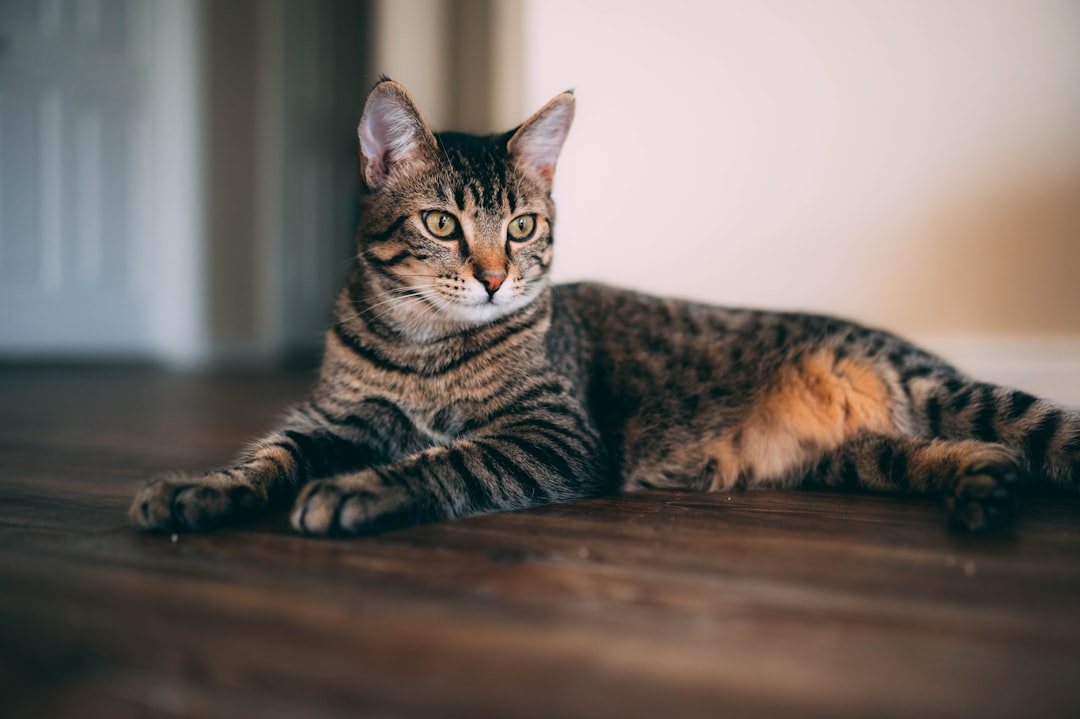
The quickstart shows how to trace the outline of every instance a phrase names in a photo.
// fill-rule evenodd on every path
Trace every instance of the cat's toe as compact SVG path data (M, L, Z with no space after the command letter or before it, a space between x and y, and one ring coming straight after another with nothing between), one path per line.
M1010 524L1015 512L1015 488L1021 480L1021 469L1012 461L973 467L959 477L952 491L945 499L952 527L963 531L974 532L998 530Z
M297 498L290 516L290 522L294 529L302 533L315 536L323 536L333 533L338 529L337 524L338 514L344 498L342 490L332 481L314 481L307 485Z
M195 531L214 528L222 525L228 520L236 519L252 514L259 504L259 498L255 491L246 486L219 487L204 485L192 485L177 492L173 500L173 515L180 528Z
M306 486L296 500L290 519L292 525L297 531L314 536L325 536L368 533L396 527L414 520L406 511L408 504L408 494L403 488L385 485L373 473L363 473L351 477L313 482Z
M218 486L175 478L152 480L137 493L129 510L129 516L134 526L144 531L199 531L219 526L227 520L254 513L262 503L257 493L250 487L241 485Z
M365 493L355 493L344 499L339 516L339 522L343 529L351 533L359 533L374 520L375 516L372 498Z
M181 487L164 479L156 479L147 483L137 492L129 509L129 519L135 527L143 531L168 531L174 528L175 522L172 509L173 499L176 493Z

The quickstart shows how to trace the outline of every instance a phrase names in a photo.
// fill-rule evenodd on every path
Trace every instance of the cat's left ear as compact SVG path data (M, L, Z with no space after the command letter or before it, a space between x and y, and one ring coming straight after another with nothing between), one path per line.
M575 100L572 92L568 91L555 97L516 130L508 142L507 150L523 170L539 176L548 184L552 184L556 162L567 136L574 116Z
M369 188L376 190L383 186L388 178L412 165L429 160L435 154L436 142L433 134L406 90L399 84L384 77L369 93L358 129L362 179Z

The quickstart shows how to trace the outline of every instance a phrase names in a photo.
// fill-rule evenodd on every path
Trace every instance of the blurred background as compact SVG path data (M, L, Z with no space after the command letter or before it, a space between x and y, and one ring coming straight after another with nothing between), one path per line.
M559 241L557 280L592 279L710 302L829 312L884 326L924 343L981 376L1080 403L1080 2L1059 0L653 2L623 0L5 0L0 3L0 359L144 359L180 367L273 363L317 353L331 302L350 262L356 221L356 127L367 87L383 72L407 86L433 126L484 132L509 129L562 89L575 88L579 112L558 169Z

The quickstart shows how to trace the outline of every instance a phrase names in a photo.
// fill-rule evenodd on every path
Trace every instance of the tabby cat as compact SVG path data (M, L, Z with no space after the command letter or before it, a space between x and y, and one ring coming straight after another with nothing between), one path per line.
M129 512L134 525L145 530L201 530L291 504L291 526L308 535L351 534L643 488L685 488L710 491L812 485L943 495L952 524L971 531L998 527L1008 522L1014 485L1023 480L1070 487L1080 479L1080 415L1028 394L974 381L942 361L890 334L829 317L704 306L592 284L549 285L554 238L553 172L574 114L574 96L561 93L514 131L490 137L432 132L403 87L384 78L371 90L359 125L362 215L355 271L337 301L317 384L308 400L291 411L283 425L226 467L198 475L154 479L139 491Z

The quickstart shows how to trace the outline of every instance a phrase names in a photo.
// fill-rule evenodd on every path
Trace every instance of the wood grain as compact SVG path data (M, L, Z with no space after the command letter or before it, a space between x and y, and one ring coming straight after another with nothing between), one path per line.
M642 493L401 530L374 537L338 541L305 539L290 533L283 515L204 535L143 536L128 529L125 513L133 489L150 473L170 469L198 470L224 461L305 391L311 373L179 375L146 368L0 367L0 687L4 716L617 717L811 716L832 717L1080 717L1080 500L1047 495L1026 497L1016 528L1006 536L973 539L947 533L941 508L925 499L818 492L720 494Z

